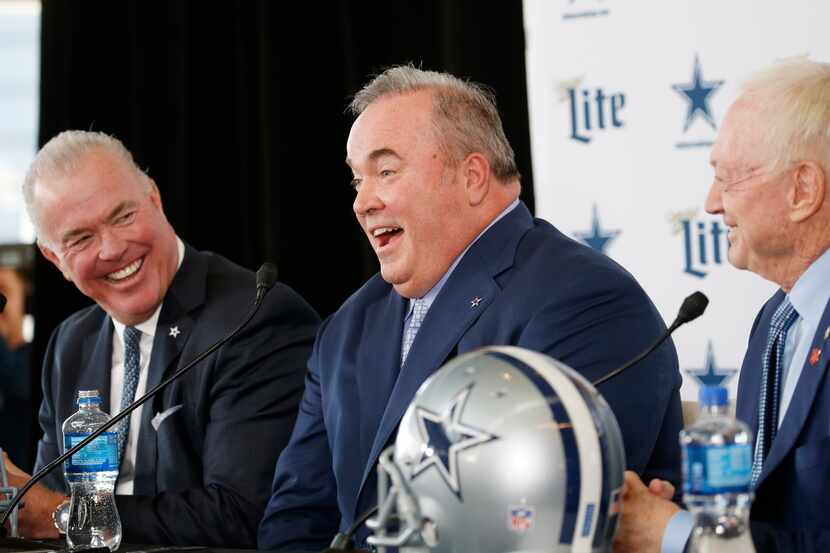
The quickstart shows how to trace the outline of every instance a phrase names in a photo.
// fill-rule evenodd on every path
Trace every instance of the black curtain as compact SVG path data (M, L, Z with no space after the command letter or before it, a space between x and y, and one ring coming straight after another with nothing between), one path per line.
M222 2L77 0L43 0L40 144L64 129L94 129L120 137L160 188L166 214L181 238L198 248L215 251L252 270L265 260L276 261L281 280L296 289L324 316L331 313L378 268L376 261L351 212L353 193L344 161L346 140L352 120L344 111L350 96L372 75L391 65L412 62L428 69L444 70L488 84L494 91L523 176L523 200L533 209L521 1L484 3L472 0L374 2L349 0L287 3L263 0L239 0ZM37 322L33 357L38 366L53 328L70 313L89 303L40 256L36 266L34 312Z

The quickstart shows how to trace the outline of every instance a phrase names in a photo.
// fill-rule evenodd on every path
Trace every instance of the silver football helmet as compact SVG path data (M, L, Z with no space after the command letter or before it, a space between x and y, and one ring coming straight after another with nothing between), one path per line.
M459 356L442 367L422 385L402 419L395 444L382 453L379 466L379 509L376 518L366 522L375 534L368 541L381 549L393 546L410 553L610 552L618 517L625 459L621 434L613 413L598 392L578 373L546 355L515 347L488 347Z

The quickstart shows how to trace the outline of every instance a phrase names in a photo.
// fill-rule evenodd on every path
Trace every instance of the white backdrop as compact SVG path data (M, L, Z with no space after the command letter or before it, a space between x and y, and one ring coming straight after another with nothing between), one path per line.
M674 334L684 380L683 399L697 399L697 381L689 373L707 371L708 379L717 381L739 369L755 313L777 287L753 274L732 268L726 259L727 241L721 219L704 213L703 205L712 175L708 162L711 145L728 106L736 98L739 84L753 72L787 56L808 55L815 60L830 61L830 40L826 26L830 18L830 3L826 0L673 0L649 1L577 0L524 0L528 94L537 216L549 220L562 231L601 250L628 269L651 296L667 323L672 321L684 297L696 290L702 290L712 302L704 316ZM737 377L728 383L734 397Z

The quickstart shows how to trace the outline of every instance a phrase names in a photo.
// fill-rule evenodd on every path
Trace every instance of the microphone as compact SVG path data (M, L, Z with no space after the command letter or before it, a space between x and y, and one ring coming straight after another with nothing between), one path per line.
M3 311L7 302L7 298L2 294L0 294L0 314Z
M161 382L88 436L76 445L51 462L30 478L14 497L0 520L0 537L6 537L5 525L8 518L27 491L58 466L107 430L111 428L170 384L188 372L196 365L231 339L245 327L258 311L267 292L276 283L277 275L277 268L272 263L264 263L257 272L257 284L256 297L253 307L244 320L236 328L198 355L186 365Z
M272 288L277 281L278 275L277 267L272 263L266 261L259 269L256 274L256 284L257 302L261 301L261 297L271 288Z
M649 348L627 363L592 382L592 384L596 387L619 374L625 370L639 362L650 354L656 349L678 328L684 324L692 321L702 315L708 305L709 301L707 297L700 291L696 291L684 300L679 310L677 317L671 325L657 341Z

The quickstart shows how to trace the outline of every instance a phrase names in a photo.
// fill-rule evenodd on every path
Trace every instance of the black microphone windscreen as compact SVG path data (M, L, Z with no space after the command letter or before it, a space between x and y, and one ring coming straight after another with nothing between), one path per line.
M7 298L2 294L0 294L0 313L3 311L7 302Z
M702 315L708 305L709 301L707 297L700 291L696 291L685 299L679 311L677 319L680 324L683 324L691 321Z
M277 281L278 276L277 267L272 263L266 262L257 270L256 279L257 289L263 289L267 290L274 286Z

